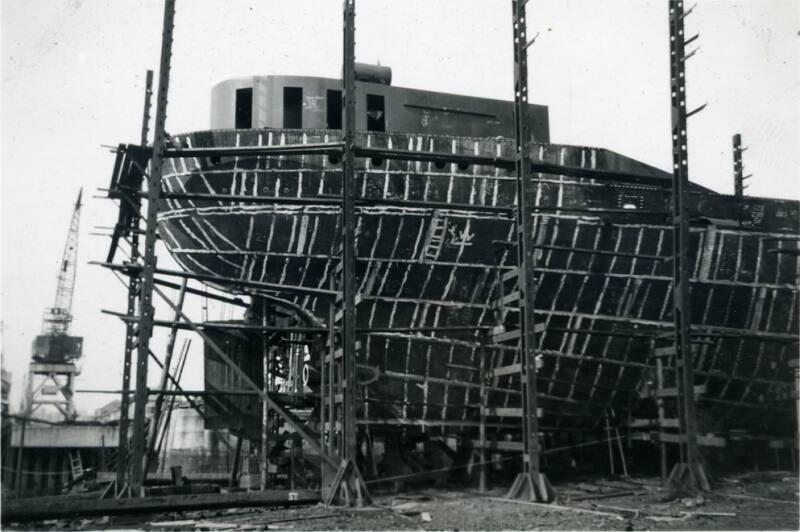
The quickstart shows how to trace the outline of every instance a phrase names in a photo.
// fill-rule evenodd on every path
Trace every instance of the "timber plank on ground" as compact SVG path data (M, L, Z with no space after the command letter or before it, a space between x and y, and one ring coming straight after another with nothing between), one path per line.
M145 497L141 498L76 500L68 497L61 501L49 496L46 505L34 498L2 502L2 523L25 522L64 518L145 513L151 513L240 507L279 506L314 504L320 501L319 491L309 490L290 491L286 490L266 490L268 491Z

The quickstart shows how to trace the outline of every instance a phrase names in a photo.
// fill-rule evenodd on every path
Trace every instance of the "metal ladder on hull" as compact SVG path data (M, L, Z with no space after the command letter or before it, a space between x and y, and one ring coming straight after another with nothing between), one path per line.
M70 450L69 454L70 468L73 482L84 476L84 470L80 453L80 451L76 450L74 451Z

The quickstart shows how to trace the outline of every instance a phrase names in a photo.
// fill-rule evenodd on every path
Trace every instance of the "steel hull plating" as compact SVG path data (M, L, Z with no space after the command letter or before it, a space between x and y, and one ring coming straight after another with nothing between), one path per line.
M653 335L671 330L671 262L625 255L670 256L673 232L667 216L658 212L646 215L542 210L536 226L540 288L536 297L537 321L546 323L540 346L544 365L538 373L544 429L594 428L608 409L620 415L637 411L640 392L653 381ZM517 314L500 315L494 305L501 275L513 269L517 253L505 243L514 239L513 212L459 210L458 205L513 207L516 189L512 173L491 167L376 160L362 160L357 183L360 199L452 203L452 209L361 203L357 210L358 328L371 329L513 324ZM794 355L798 315L797 202L716 195L699 189L689 197L690 210L704 217L692 227L692 326L712 334L699 344L696 358L697 382L707 387L700 399L701 428L711 431L758 428L760 432L791 433L788 414L793 383L787 363ZM288 157L186 158L166 161L164 191L301 198L292 203L167 200L159 218L159 232L176 260L188 271L293 287L329 288L337 264L340 244L339 209L330 199L341 192L341 165L326 155ZM373 425L412 425L437 434L474 430L479 420L479 331L416 334L375 331L360 334L359 363L380 368L380 379L364 387L361 421ZM665 187L600 183L555 175L533 174L540 186L537 199L540 208L670 210L667 174L602 149L535 144L530 159L663 178ZM338 132L307 130L230 130L192 133L175 137L182 147L198 147L309 143L338 140ZM364 134L359 142L369 146L501 156L510 156L510 140L390 134ZM490 404L500 407L520 407L518 376L494 377L489 393ZM328 303L313 294L281 293L325 321ZM509 366L517 356L515 349L491 344L486 352L488 367ZM489 417L488 427L514 432L519 426L519 417ZM667 367L667 385L674 373ZM206 374L211 384L218 376Z

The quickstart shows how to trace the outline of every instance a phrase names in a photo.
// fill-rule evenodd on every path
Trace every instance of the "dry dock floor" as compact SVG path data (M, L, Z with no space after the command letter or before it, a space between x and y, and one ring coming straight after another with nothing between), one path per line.
M376 505L361 509L333 509L318 505L288 508L246 508L48 521L6 525L6 530L283 530L503 530L800 530L798 476L788 472L763 472L718 479L713 493L695 497L681 497L665 503L666 491L660 487L658 478L594 479L581 482L562 483L555 486L558 497L553 506L504 501L504 492L496 489L482 495L475 491L425 490L412 493L374 496Z

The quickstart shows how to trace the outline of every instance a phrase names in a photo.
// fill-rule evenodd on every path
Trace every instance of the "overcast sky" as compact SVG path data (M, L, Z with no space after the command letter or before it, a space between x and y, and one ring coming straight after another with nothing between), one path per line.
M121 322L100 312L101 308L124 311L125 289L110 273L86 262L104 259L109 239L89 235L94 226L113 226L116 211L108 201L90 198L108 184L114 156L101 146L139 140L145 70L157 70L163 9L159 1L107 0L2 0L2 344L4 367L14 373L12 407L17 408L33 338L40 331L42 310L53 303L57 270L75 195L84 186L86 200L81 226L73 332L86 338L77 389L120 389L123 337ZM529 4L528 33L541 35L530 51L531 102L549 105L552 142L605 147L665 169L671 165L667 1L535 0ZM690 119L690 172L694 181L723 193L732 193L731 135L740 132L748 149L744 155L746 172L754 174L748 194L800 200L800 103L800 0L703 1L687 20L687 34L700 33L700 52L688 63L688 107L709 103L705 111ZM167 130L174 133L208 128L211 86L223 79L245 75L284 74L337 77L341 68L341 0L249 1L178 0ZM512 72L510 0L359 0L357 7L357 60L392 66L394 85L504 99L511 99ZM202 388L202 357L196 337L184 382L187 389ZM115 397L78 394L78 408L86 413ZM230 316L225 309L211 308L210 319ZM194 318L201 317L197 302L189 307ZM157 316L170 316L159 306Z

